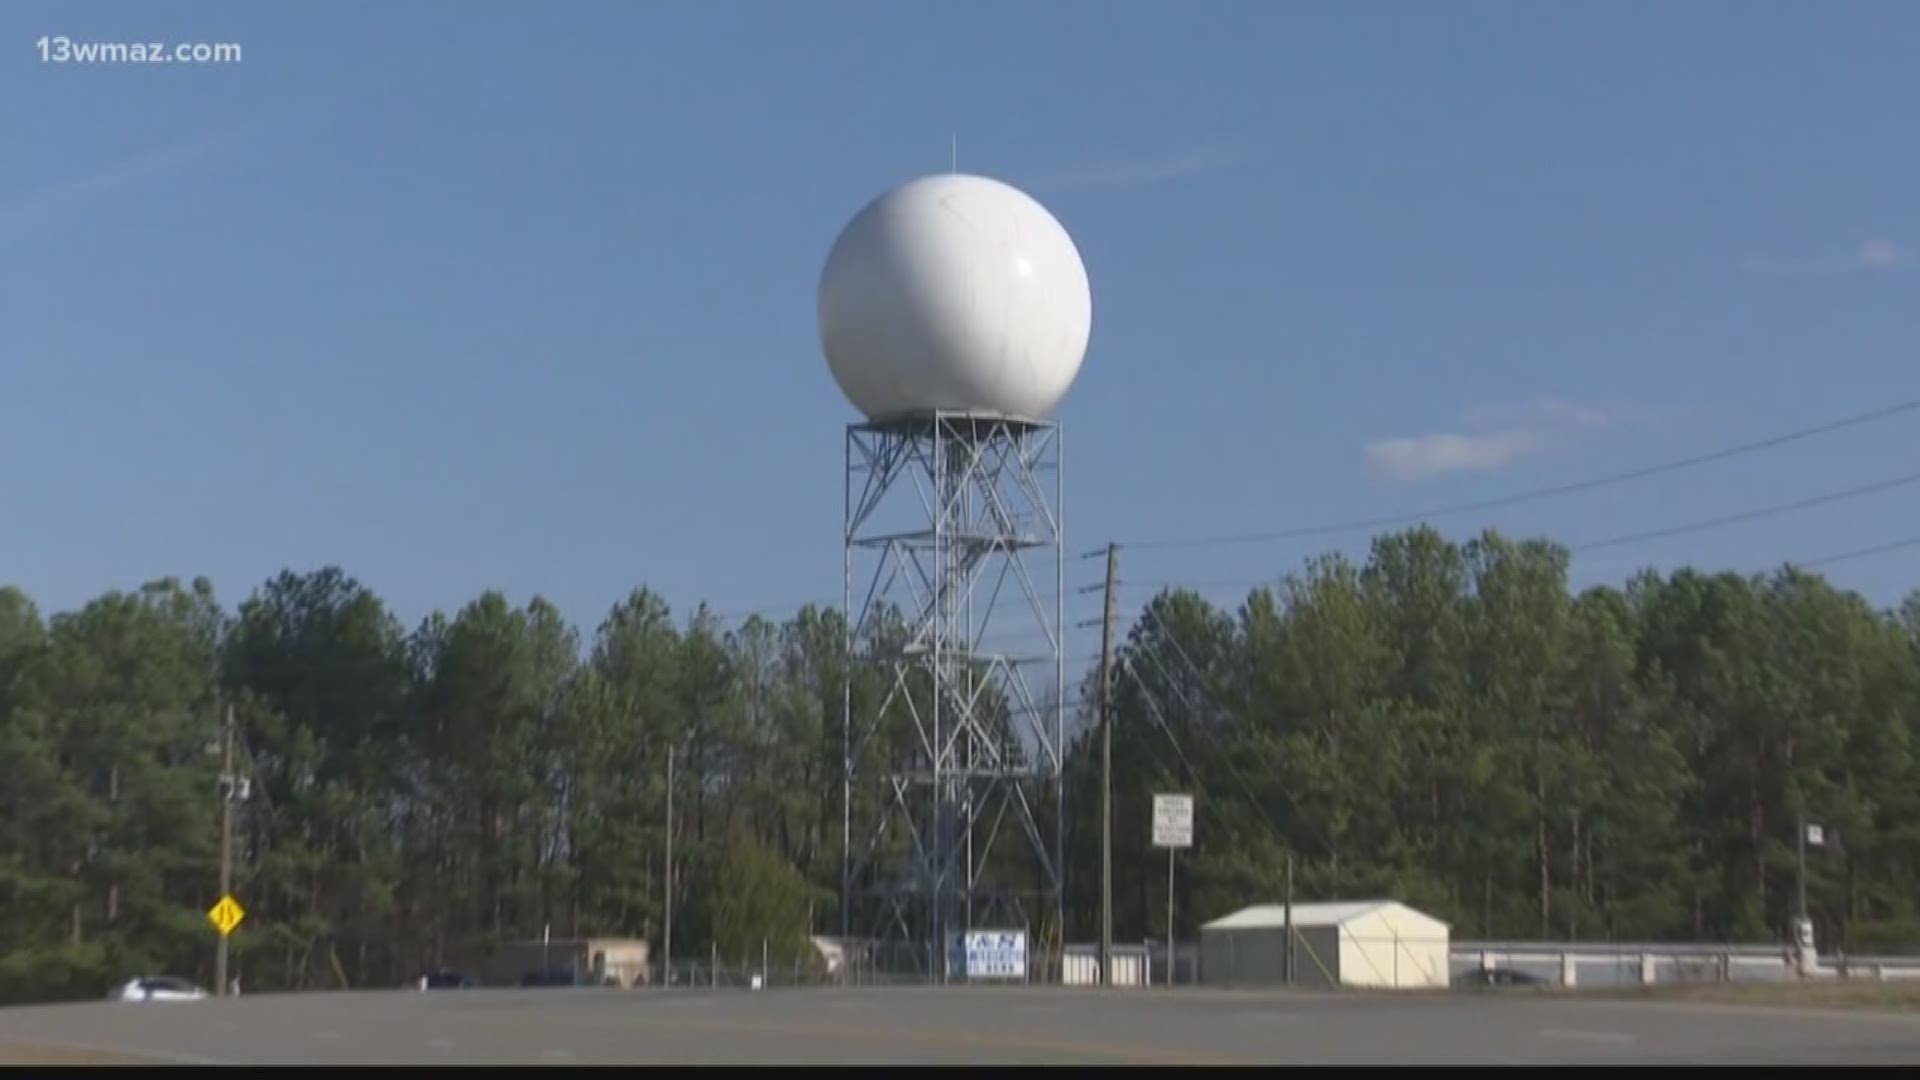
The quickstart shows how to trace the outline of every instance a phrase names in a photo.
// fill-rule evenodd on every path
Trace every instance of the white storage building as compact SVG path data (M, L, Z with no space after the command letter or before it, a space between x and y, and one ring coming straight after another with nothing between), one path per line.
M1293 904L1294 986L1307 987L1446 988L1450 982L1450 928L1446 923L1398 902L1385 899ZM1248 907L1201 926L1201 983L1209 985L1285 985L1288 913L1284 903Z

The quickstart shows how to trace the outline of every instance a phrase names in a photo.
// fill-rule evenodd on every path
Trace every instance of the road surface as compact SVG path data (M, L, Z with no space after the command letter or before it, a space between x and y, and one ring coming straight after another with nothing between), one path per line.
M1391 994L974 987L867 989L617 991L564 989L272 994L184 1003L85 1003L0 1009L0 1063L419 1064L871 1064L875 1063L1368 1064L1779 1064L1920 1063L1920 1015L1597 999L1534 993Z

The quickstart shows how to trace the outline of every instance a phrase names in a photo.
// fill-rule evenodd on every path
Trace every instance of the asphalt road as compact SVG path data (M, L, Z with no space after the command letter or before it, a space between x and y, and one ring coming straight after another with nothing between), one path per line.
M90 1003L0 1009L0 1063L115 1062L239 1064L910 1064L971 1063L1272 1064L1562 1064L1566 1063L1777 1064L1920 1063L1920 1015L1591 999L1538 994L1329 994L1202 990L1108 991L1054 988L918 988L734 991L499 990L285 994L183 1003Z

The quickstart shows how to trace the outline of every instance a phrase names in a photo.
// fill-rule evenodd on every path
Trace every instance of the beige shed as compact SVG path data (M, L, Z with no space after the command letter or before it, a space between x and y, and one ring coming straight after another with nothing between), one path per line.
M1391 899L1294 904L1292 913L1294 986L1306 987L1446 988L1450 982L1450 927L1438 919ZM1211 985L1286 985L1288 908L1283 903L1248 907L1201 926L1201 983Z

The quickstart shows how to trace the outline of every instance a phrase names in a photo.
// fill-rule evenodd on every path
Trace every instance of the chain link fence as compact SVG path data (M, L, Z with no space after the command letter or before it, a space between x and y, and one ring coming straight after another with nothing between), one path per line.
M729 960L712 957L705 960L675 961L670 965L655 965L652 975L654 985L672 989L759 989L804 988L845 985L837 974L830 972L817 958L790 957L786 962L770 959L764 963L757 957L746 957Z
M1029 952L1025 974L969 980L960 970L942 971L939 957L924 943L830 941L805 956L767 954L764 958L756 952L729 957L711 948L705 956L674 957L670 964L653 963L644 982L649 985L685 989L774 989L820 987L920 986L938 983L1083 987L1101 986L1098 944L1072 944L1063 950ZM1171 985L1197 985L1200 981L1200 950L1197 942L1180 942L1170 955L1164 940L1114 944L1112 985L1117 988L1145 988Z
M1791 981L1801 976L1791 952L1777 947L1694 944L1418 941L1296 931L1290 958L1278 935L1179 942L1170 950L1164 940L1114 944L1112 984L1115 989L1239 985L1455 987L1513 983L1562 988L1596 988L1680 984ZM663 964L658 960L600 961L591 970L557 959L552 965L571 985L629 989L779 990L799 988L932 985L940 982L1089 988L1102 986L1098 944L1082 943L1028 953L1025 975L969 980L961 971L942 972L943 960L924 943L850 941L817 937L805 951L781 953L769 943L727 955L715 948ZM1822 956L1816 976L1889 981L1920 978L1920 956Z
M705 957L675 958L668 965L655 964L652 976L655 984L677 988L744 989L927 985L941 979L940 956L924 944L904 942L848 942L836 940L820 944L806 954L781 956L768 949L731 957L711 948ZM1037 957L1029 966L1035 976L1046 967Z

